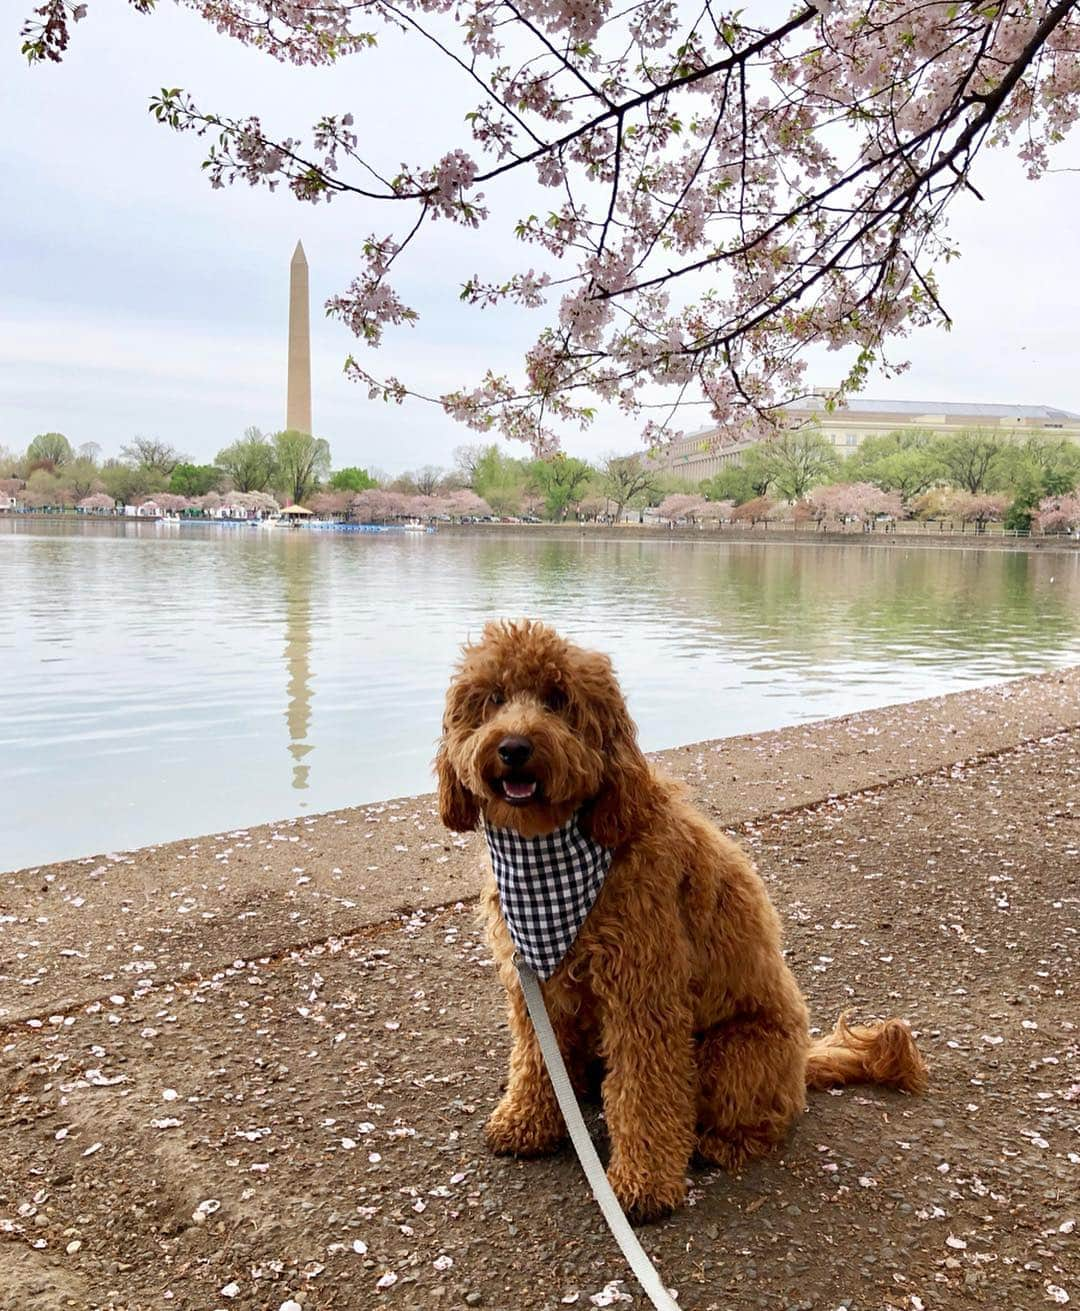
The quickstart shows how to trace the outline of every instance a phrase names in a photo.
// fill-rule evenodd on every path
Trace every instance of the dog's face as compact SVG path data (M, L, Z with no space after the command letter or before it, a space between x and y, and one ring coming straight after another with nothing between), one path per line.
M650 790L650 775L608 657L573 646L540 622L488 623L479 643L467 647L448 691L437 763L441 819L456 832L474 829L481 815L494 827L512 828L528 838L554 830L582 806L593 838L612 847L627 839Z

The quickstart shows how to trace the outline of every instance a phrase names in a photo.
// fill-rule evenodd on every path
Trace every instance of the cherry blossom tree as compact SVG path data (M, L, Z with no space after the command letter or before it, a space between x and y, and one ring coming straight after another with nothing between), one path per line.
M405 517L409 512L408 506L410 498L402 493L389 490L384 493L386 512L387 519L399 519Z
M857 514L857 507L850 494L850 484L833 484L813 489L806 498L805 502L810 508L819 522L834 522L845 524L851 521Z
M962 522L975 524L976 533L984 532L987 522L1001 521L1009 505L1009 496L984 493L973 493L963 490L955 490L944 498L943 507L947 515Z
M353 496L350 506L350 516L361 523L382 523L406 516L409 498L399 493L376 489L368 489Z
M95 493L82 498L77 504L77 508L86 512L103 513L115 510L115 502L113 498L103 493Z
M211 493L188 503L194 506L200 506L206 510L219 509L228 517L263 517L277 513L280 507L278 501L266 492L230 492L223 495ZM160 504L163 498L156 494L155 498Z
M896 490L888 491L874 487L875 496L865 503L865 511L877 518L886 518L894 520L909 518L909 512L903 501L901 493Z
M310 498L308 507L317 515L330 515L345 516L349 510L355 493L345 490L338 491L317 493Z
M735 506L732 500L722 500L716 501L708 500L699 516L704 522L712 522L717 524L732 521Z
M177 515L191 508L194 503L191 498L177 494L165 492L154 493L153 500L164 513L172 515Z
M807 500L800 500L793 502L789 502L778 508L782 521L790 523L796 528L805 523L819 523L819 517L812 505Z
M466 489L452 491L447 498L447 512L453 518L490 516L492 512L490 505L473 491Z
M693 523L706 512L708 503L703 496L689 494L677 493L668 496L660 503L657 513L660 518L671 524L684 520Z
M642 417L648 440L669 431L680 403L705 404L729 437L769 428L783 403L803 394L806 346L848 351L841 393L859 388L871 367L900 368L886 353L887 342L927 323L948 323L934 269L955 252L944 222L957 195L976 191L976 157L987 144L1011 148L1036 179L1080 114L1080 25L1076 0L998 0L988 5L887 0L822 0L797 4L782 17L646 0L619 7L608 0L389 0L179 0L227 35L283 61L322 66L356 54L380 59L378 28L406 33L452 68L476 101L459 138L436 158L402 163L391 132L361 133L369 113L327 112L305 135L277 136L255 114L204 107L186 89L166 88L150 102L158 121L209 141L205 167L210 182L286 186L300 201L356 201L370 227L357 278L327 304L367 347L419 316L401 296L409 260L425 269L422 242L434 223L484 226L510 179L534 190L513 229L529 256L510 277L462 271L463 301L479 307L511 303L542 311L545 322L516 377L491 373L433 399L471 427L529 441L539 454L553 447L566 424L590 422L598 399ZM76 0L42 0L23 28L23 50L31 61L60 60L87 5ZM401 402L415 387L352 357L346 367L372 396ZM128 0L143 15L154 0Z
M1035 518L1038 529L1044 533L1066 533L1080 530L1080 494L1073 494L1045 498L1039 505Z
M380 489L367 489L355 494L350 498L349 509L349 517L360 523L373 523L378 522L381 516L379 512L381 508L384 494Z
M262 491L251 491L241 494L233 494L230 499L243 505L249 512L262 516L273 515L279 513L280 505L277 499L269 493Z
M406 495L403 499L403 517L424 521L430 518L439 511L437 498L429 495L420 494L416 495Z
M759 496L745 502L735 508L732 513L732 519L736 522L747 522L752 527L760 522L767 523L778 516L777 507L771 499L765 496Z
M845 524L860 523L868 526L883 517L894 519L906 517L899 492L886 492L868 482L834 484L813 489L806 498L806 503L819 521L830 521Z

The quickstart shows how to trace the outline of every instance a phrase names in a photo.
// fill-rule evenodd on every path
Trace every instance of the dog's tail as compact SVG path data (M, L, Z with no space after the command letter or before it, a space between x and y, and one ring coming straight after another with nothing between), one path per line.
M908 1025L901 1020L892 1019L870 1026L850 1025L842 1014L831 1034L813 1041L808 1054L806 1078L808 1089L822 1089L862 1082L886 1085L911 1093L923 1093L928 1085L928 1071Z

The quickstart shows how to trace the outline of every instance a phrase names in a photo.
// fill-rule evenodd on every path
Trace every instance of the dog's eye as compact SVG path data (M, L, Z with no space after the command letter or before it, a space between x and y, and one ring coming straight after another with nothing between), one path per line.
M505 694L499 689L494 689L489 693L488 700L488 705L496 707L501 706L505 704L506 700Z
M567 699L566 694L559 688L555 687L548 690L545 694L543 700L545 707L551 711L558 712L562 710L567 704Z

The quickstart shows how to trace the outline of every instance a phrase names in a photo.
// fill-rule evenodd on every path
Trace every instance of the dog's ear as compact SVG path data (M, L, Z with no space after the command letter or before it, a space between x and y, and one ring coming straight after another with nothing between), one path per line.
M608 754L607 769L601 790L591 808L588 821L591 835L596 842L608 847L617 847L629 841L642 826L645 815L650 808L654 786L647 762L633 737L620 735L607 745Z
M440 819L445 827L456 832L470 832L476 828L479 818L479 807L474 796L466 787L452 761L448 743L455 730L465 729L468 725L466 709L468 683L465 666L471 649L466 646L462 663L452 678L447 691L442 722L442 732L434 764L438 782L438 796Z
M602 786L587 814L587 822L592 838L603 846L617 847L629 841L642 827L646 814L652 808L655 787L648 764L638 744L636 731L607 657L598 657L598 668L590 669L591 701L597 712L606 768Z
M479 810L474 797L464 786L450 762L445 742L441 742L435 760L435 766L438 782L438 798L440 819L445 827L455 832L469 832L476 828L479 817Z

